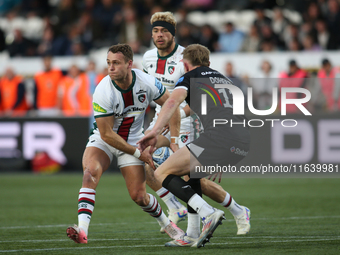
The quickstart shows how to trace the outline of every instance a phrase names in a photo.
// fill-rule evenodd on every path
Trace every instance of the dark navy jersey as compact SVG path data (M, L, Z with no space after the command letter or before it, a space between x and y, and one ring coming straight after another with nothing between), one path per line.
M176 84L175 89L185 89L187 92L186 101L190 107L199 117L203 125L205 133L209 132L214 137L231 139L247 143L249 142L249 134L246 117L243 115L233 115L233 96L228 88L215 88L215 84L229 84L233 85L232 81L219 72L208 67L201 66L188 72L181 77Z

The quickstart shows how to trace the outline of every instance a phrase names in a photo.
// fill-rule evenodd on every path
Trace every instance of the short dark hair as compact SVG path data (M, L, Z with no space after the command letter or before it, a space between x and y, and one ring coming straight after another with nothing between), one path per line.
M131 47L127 44L115 44L117 45L112 45L108 50L108 52L116 53L120 52L124 55L125 61L125 62L129 62L127 61L132 60L133 62L133 52Z
M208 67L210 63L209 60L209 58L210 52L208 48L202 45L198 44L192 44L183 50L182 55L183 53L183 58L189 60L192 65L195 66L206 66Z
M328 64L331 64L329 60L330 59L324 58L322 61L322 65L324 66Z
M297 66L297 62L293 59L292 58L289 62L289 66Z

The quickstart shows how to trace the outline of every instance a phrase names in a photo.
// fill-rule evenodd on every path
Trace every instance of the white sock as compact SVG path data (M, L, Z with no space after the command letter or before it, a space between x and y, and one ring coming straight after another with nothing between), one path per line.
M148 205L144 207L141 206L142 209L157 220L160 226L163 227L168 226L166 225L170 224L170 221L163 212L161 207L157 200L153 195L148 193L150 200Z
M243 214L243 210L241 206L240 208L240 204L239 206L230 195L231 194L227 193L226 197L222 203L220 203L221 205L225 207L230 211L232 215L237 217L238 216Z
M166 205L167 205L168 209L179 209L183 206L172 193L163 187L162 188L156 191L157 195L163 200Z
M188 221L187 230L186 232L188 236L194 238L198 238L200 234L200 218L199 214L195 213L189 213L188 211Z
M227 207L226 208L230 205L232 197L231 196L227 191L226 193L226 197L225 197L223 202L219 204L222 205L223 207Z
M88 234L88 230L93 211L94 210L95 198L96 191L92 189L86 188L81 188L79 192L78 203L78 227L84 230L86 234L87 236Z
M190 198L188 202L188 205L192 207L199 215L202 218L204 218L214 212L214 209L207 203L197 194L196 194Z

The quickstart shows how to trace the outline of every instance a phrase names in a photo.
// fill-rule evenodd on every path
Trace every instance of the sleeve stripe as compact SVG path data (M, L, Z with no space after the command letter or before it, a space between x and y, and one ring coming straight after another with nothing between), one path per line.
M154 99L152 100L156 100L163 96L166 90L165 86L164 89L164 90L161 94L161 95Z
M105 117L112 116L115 114L113 113L109 113L111 114L107 114L97 115L93 117L98 118Z
M179 89L183 89L188 90L188 88L184 86L178 86L174 88L174 90Z

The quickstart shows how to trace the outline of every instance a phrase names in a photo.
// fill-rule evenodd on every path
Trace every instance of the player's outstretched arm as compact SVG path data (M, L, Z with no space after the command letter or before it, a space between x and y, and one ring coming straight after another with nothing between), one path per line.
M161 132L163 128L169 121L176 111L179 115L178 108L180 104L186 97L187 93L185 89L177 89L172 92L172 93L168 99L163 104L157 120L153 129L139 141L138 142L139 147L142 151L148 147L149 146L151 146L150 152L152 153L152 150L155 146L157 142L157 137ZM158 103L157 100L156 103Z
M178 139L180 132L181 116L179 107L178 106L176 110L174 113L171 118L169 122L170 130L171 142L170 146L171 148L174 152L179 149L177 142L176 144L172 143L173 137ZM170 96L170 92L166 91L168 95L168 96L164 94L164 99L162 98L159 99L160 101L156 103L162 106L163 106L166 101ZM163 130L161 132L163 135Z

